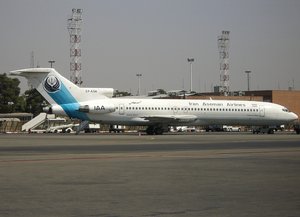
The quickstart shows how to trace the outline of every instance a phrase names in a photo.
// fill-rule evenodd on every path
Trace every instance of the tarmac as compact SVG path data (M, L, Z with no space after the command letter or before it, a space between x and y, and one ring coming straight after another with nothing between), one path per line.
M293 133L282 133L271 135L255 135L248 133L198 133L194 134L185 134L152 136L133 134L64 135L54 134L0 134L0 216L32 216L68 216L130 217L141 216L150 217L249 216L300 216L300 135Z

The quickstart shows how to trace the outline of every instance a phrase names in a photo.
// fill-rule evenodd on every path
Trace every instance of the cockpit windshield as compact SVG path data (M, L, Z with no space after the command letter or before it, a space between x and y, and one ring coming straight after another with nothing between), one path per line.
M286 112L290 112L289 111L287 108L283 108L282 111Z

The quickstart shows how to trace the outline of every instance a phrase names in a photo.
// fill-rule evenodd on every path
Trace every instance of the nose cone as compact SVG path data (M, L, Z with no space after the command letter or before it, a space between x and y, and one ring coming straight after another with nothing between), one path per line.
M291 113L291 121L295 121L298 120L298 115L292 112Z

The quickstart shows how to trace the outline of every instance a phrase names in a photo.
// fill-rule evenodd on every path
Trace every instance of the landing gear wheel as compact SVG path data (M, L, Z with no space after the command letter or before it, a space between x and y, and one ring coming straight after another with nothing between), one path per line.
M158 127L154 129L155 134L158 135L162 135L164 131L163 128L159 127Z
M165 130L161 127L158 127L150 126L146 129L146 133L149 135L162 135L164 131Z
M154 135L154 127L152 126L148 126L150 127L147 127L146 131L147 135Z

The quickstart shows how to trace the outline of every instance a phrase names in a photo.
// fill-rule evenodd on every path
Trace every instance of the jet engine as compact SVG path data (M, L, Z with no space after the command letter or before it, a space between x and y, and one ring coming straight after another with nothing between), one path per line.
M115 106L112 104L98 103L100 104L93 104L81 105L78 110L79 112L88 113L94 113L101 114L110 113L115 111Z
M43 108L43 111L47 113L48 114L54 114L61 115L65 115L65 113L62 107L58 105L51 105L53 106L48 106Z

